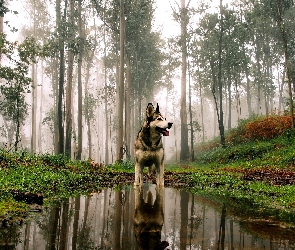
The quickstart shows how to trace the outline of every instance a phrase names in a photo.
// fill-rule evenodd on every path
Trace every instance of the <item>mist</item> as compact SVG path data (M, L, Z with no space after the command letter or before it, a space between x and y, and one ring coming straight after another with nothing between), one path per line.
M277 16L270 5L256 1L249 3L242 1L225 2L212 7L210 1L195 3L183 0L173 1L147 1L143 0L105 1L88 0L82 1L57 1L28 0L24 1L7 1L2 5L6 8L3 14L1 31L2 35L0 85L0 146L12 151L23 150L39 154L64 154L74 159L92 160L99 163L110 164L117 160L133 160L133 145L138 132L145 117L145 110L148 103L159 104L161 114L174 124L169 135L163 138L166 162L177 162L191 159L191 148L221 135L221 126L226 131L237 126L239 122L252 116L283 112L289 109L290 97L287 82L295 79L293 70L288 78L285 55L289 55L291 68L294 68L294 49L285 50L283 40L284 36L288 47L294 39L294 4L285 8L281 18L285 28L284 34L277 22ZM186 155L181 152L185 145Z

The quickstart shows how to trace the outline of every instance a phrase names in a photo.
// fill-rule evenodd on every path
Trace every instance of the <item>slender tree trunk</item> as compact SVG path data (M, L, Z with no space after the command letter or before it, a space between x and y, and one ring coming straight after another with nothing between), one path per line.
M261 75L260 56L260 53L259 40L257 36L255 37L256 47L256 55L257 73L258 75L254 78L256 78L257 90L257 101L256 114L259 114L259 112L261 108L261 87L260 83Z
M78 17L79 15L78 22L78 28L80 40L79 42L80 46L79 46L78 65L78 140L77 159L79 159L80 161L82 154L82 61L83 47L84 45L82 41L83 36L82 35L82 20L81 14L82 16L81 10L82 6L82 0L78 0Z
M181 0L181 41L182 59L182 63L181 88L181 108L180 112L181 126L181 138L180 159L181 161L185 161L189 159L188 134L187 119L186 98L186 82L187 60L187 44L186 46L187 38L187 25L188 21L187 10L185 4L185 0Z
M62 110L63 106L63 97L64 77L64 70L65 66L64 57L64 39L61 35L59 38L59 44L60 48L59 52L60 56L59 72L59 76L58 97L57 118L58 135L57 133L58 149L58 154L63 154L64 152L64 135L63 118L63 114ZM65 0L65 4L63 18L63 22L64 24L66 20L67 0ZM60 29L62 24L60 21L59 24ZM57 11L61 11L58 8Z
M106 61L104 61L104 89L105 91L104 96L104 100L105 118L105 129L106 127L105 134L105 164L108 165L109 163L109 120L108 114L109 116L108 109L108 93L107 74L107 68ZM104 21L103 39L104 47L104 58L108 57L107 56L107 50L106 31L105 12L104 13L104 17L103 15ZM105 3L104 9L106 10L106 0Z
M285 81L284 82L285 76L285 70L284 70L281 78L281 82L279 85L280 74L279 72L281 71L277 70L278 74L278 78L279 92L279 111L282 111L283 95L284 87L284 83Z
M33 63L32 68L32 86L32 115L31 134L31 151L32 153L36 153L36 139L37 134L36 130L37 126L37 80L36 73L37 75L36 69L36 65L37 64ZM34 12L33 23L33 34L35 38L36 36L36 25L35 6L35 0L33 3Z
M218 64L219 68L218 73L218 77L219 97L219 111L220 109L219 118L219 129L220 133L221 145L224 146L225 144L224 126L223 115L223 95L222 76L222 45L223 39L222 41L223 35L223 13L222 0L220 0L220 33L219 42L218 47L219 45L218 60Z
M33 80L32 87L32 112L31 117L32 115L31 128L31 151L32 153L36 153L36 130L37 124L36 120L37 112L37 84L36 69L36 64L33 64L32 67L32 82Z
M204 144L205 137L204 122L204 110L203 103L202 90L202 86L200 81L199 86L199 93L201 113L201 123L202 137L202 141ZM198 74L199 72L199 67L198 69Z
M231 125L232 119L232 111L231 106L232 108L232 98L231 94L232 96L231 89L231 73L229 67L228 70L228 129L231 129L232 123Z
M87 62L87 66L85 80L85 104L84 104L86 108L85 109L85 116L87 127L88 148L88 159L92 159L92 144L91 127L91 118L89 112L88 112L91 108L89 102L90 95L89 94L89 86L88 86L90 75L90 71L91 65L93 58L93 52L92 54Z
M251 92L250 85L249 72L248 67L245 68L246 79L247 79L246 86L247 100L248 114L250 117L253 113L252 106L252 101Z
M120 69L119 74L118 95L117 112L118 120L117 118L118 123L117 136L117 153L116 151L117 156L116 156L118 161L122 161L123 159L123 116L124 110L123 112L124 96L124 35L125 31L124 30L125 25L124 22L125 17L124 14L124 0L120 0Z
M43 60L41 60L41 88L40 93L39 110L39 127L38 146L39 152L43 152L42 147L42 119L43 101L43 97L44 75L44 67Z
M72 129L72 109L71 111L72 104L72 90L73 74L73 70L74 56L73 52L70 47L68 51L68 61L67 76L66 97L66 135L65 150L65 154L69 157L71 157ZM69 16L70 22L73 26L74 20L74 0L69 0L70 10ZM70 39L74 39L73 34L70 38Z
M281 33L284 47L285 63L286 72L288 83L288 88L290 103L289 108L290 106L290 112L292 128L294 128L294 120L293 101L292 83L291 68L291 63L289 57L287 40L285 28L285 26L282 15L283 15L282 11L281 0L276 0L278 15L278 24L280 28Z
M130 133L130 127L131 119L130 121L131 107L131 102L130 97L131 99L131 92L130 94L131 88L131 64L129 56L127 54L126 59L126 80L125 99L125 135L126 149L126 153L127 159L130 159L131 138Z
M194 133L193 122L192 105L192 97L191 99L192 95L191 90L191 85L190 68L189 70L190 65L188 61L189 80L189 108L190 124L190 130L191 136L190 140L191 152L190 157L191 155L191 160L193 163L194 159Z
M105 134L106 138L105 143L105 163L106 165L109 164L109 126L110 128L109 123L109 119L108 115L109 115L108 111L107 94L107 86L105 86L105 108L104 106L105 112L105 125L106 129ZM105 80L105 85L106 83L106 78Z

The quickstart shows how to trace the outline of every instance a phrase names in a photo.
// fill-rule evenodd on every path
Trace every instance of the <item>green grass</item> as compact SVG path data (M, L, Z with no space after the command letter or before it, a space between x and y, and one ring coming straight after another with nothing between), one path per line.
M101 177L96 170L92 169L88 161L72 161L62 156L56 156L44 155L36 156L25 152L21 152L14 154L10 154L3 150L0 150L0 207L0 216L7 215L7 207L9 208L12 214L20 214L19 203L21 207L28 209L27 205L21 202L13 202L13 193L23 193L42 194L45 200L59 199L77 194L88 193L93 190L96 190L100 183Z

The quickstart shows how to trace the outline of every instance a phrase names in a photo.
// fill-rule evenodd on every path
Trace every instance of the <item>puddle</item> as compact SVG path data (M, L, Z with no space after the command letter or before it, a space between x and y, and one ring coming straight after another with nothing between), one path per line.
M37 218L21 225L16 225L0 230L0 249L34 250L62 249L115 249L131 250L136 249L275 249L295 249L294 229L283 228L265 221L258 221L253 218L242 219L232 214L225 206L221 207L210 201L196 195L170 188L156 189L155 185L145 184L143 189L128 187L122 190L105 189L90 196L83 196L69 199L59 205L46 210Z

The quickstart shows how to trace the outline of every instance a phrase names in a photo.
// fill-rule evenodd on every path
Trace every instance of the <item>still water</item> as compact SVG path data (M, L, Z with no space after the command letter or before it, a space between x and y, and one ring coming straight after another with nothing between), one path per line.
M170 188L157 188L151 184L145 184L143 189L128 187L122 190L106 189L88 196L74 197L47 209L37 218L31 220L20 226L16 225L0 231L0 249L34 250L61 249L79 249L84 250L97 249L121 249L125 250L140 249L252 249L295 249L295 243L293 235L289 228L279 228L272 224L258 222L251 218L244 219L228 212L230 209L196 195Z

